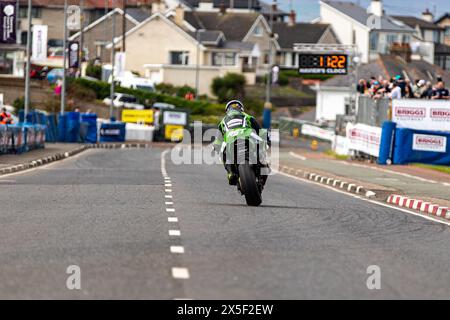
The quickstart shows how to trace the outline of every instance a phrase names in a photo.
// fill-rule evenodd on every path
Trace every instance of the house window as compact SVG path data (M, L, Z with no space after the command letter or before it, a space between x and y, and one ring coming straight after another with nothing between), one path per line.
M189 63L189 52L187 51L171 51L170 54L170 64L177 65L188 65Z
M3 74L12 75L14 71L14 53L10 52L9 52L4 51L0 52L0 74Z
M256 36L262 36L263 34L263 30L261 26L256 26L254 29L253 34Z
M232 66L236 65L236 54L234 53L225 53L224 58L224 65L228 66Z
M402 43L410 43L410 36L408 35L403 35L402 38Z
M387 44L394 44L392 43L397 42L397 35L393 34L389 34L386 36L386 40Z
M212 55L212 65L216 66L220 66L222 65L223 57L222 53L213 52Z
M376 51L378 48L379 38L379 34L375 32L371 32L373 33L370 33L370 50Z
M433 30L433 41L434 43L438 43L442 42L440 40L440 32L435 30L434 32Z
M446 27L445 31L445 35L446 37L450 37L450 27Z
M38 19L42 17L42 13L41 8L35 7L34 6L31 10L32 14L31 15L33 19ZM20 8L19 12L19 16L22 20L23 19L28 17L28 8Z

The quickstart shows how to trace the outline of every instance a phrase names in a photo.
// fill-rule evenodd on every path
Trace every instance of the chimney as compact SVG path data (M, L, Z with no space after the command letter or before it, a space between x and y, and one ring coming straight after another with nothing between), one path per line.
M383 4L381 0L372 0L368 9L367 10L368 13L379 17L383 16Z
M433 22L434 21L434 17L432 13L430 12L428 8L422 13L422 19L429 22Z
M272 4L272 9L274 13L278 11L277 3L275 0Z
M198 10L201 11L213 11L214 7L213 4L213 0L200 0L198 6Z
M175 8L175 12L174 21L178 26L183 26L185 18L185 13L184 8L180 5L179 5Z
M289 14L289 18L288 23L289 26L294 26L296 23L296 12L293 10L291 10Z
M162 12L166 11L167 7L166 9L165 3L160 0L155 0L152 4L152 13L156 13L158 12L162 13Z

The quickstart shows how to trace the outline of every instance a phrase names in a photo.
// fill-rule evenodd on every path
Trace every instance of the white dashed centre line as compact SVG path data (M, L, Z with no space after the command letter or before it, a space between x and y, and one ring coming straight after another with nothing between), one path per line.
M171 199L174 197L171 195L165 195L165 198Z
M166 212L173 212L171 213L175 212L175 209L174 208L166 208Z
M169 230L169 236L181 236L181 232L178 230Z
M168 220L168 222L173 223L178 223L178 218L176 217L169 217Z
M184 268L172 268L172 276L176 279L189 279L190 276L189 273L188 269Z
M170 249L171 253L179 254L183 254L185 251L183 246L171 246Z

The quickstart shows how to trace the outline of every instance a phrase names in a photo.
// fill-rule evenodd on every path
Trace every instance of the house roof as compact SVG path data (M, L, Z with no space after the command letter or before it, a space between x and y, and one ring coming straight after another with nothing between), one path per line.
M39 7L43 7L56 8L63 7L65 0L32 0L33 6ZM84 0L84 9L105 9L105 0ZM137 6L143 4L150 4L155 0L127 0L127 6ZM117 1L111 0L107 0L107 8L113 8L117 7ZM80 0L68 0L68 5L80 5ZM28 0L19 0L21 6L28 6Z
M328 29L330 24L298 23L294 25L289 25L285 23L281 22L276 22L273 26L273 30L278 36L277 40L281 48L287 48L292 49L295 43L318 43L321 38Z
M127 8L126 11L127 15L131 16L133 18L140 23L144 21L148 18L149 18L151 14L147 11L142 9L143 8Z
M450 18L450 13L448 12L446 13L435 21L435 23L439 23L444 20L448 18L449 20Z
M236 9L246 9L250 8L255 10L259 10L260 8L261 1L257 0L234 0L233 7ZM213 7L218 8L223 4L226 8L230 8L230 0L209 0L213 3ZM191 7L198 7L200 2L207 2L203 0L182 0L185 4Z
M123 16L124 12L121 8L116 8L108 13L108 14L104 15L84 28L83 31L86 32L90 30L110 17L114 15L118 15ZM128 13L128 8L127 11L126 18L131 22L136 25L140 25L138 24L142 22L135 19ZM80 32L77 32L68 39L73 40L80 36Z
M371 15L367 11L367 10L359 6L352 2L332 1L326 0L322 0L321 2L335 9L363 25L367 25L367 21ZM391 17L385 15L381 17L381 30L385 30L401 32L414 32L414 30L407 26L396 23Z
M412 28L416 28L416 26L418 26L422 29L440 30L444 30L444 28L439 26L434 23L412 16L392 16L393 18L402 22Z
M227 40L234 41L242 41L260 15L257 13L231 13L219 14L216 12L211 13L209 12L185 12L185 20L196 29L219 30L223 32Z
M412 82L417 79L421 79L432 82L436 81L437 75L441 76L446 83L450 83L450 74L439 67L428 63L422 60L414 60L408 63L396 56L390 55L379 55L379 59L375 60L368 64L361 65L358 69L358 79L369 79L372 77L382 76L386 79L400 75L404 76L404 72ZM338 76L332 78L322 83L322 86L327 87L348 87L357 82L353 73L349 73L348 75Z

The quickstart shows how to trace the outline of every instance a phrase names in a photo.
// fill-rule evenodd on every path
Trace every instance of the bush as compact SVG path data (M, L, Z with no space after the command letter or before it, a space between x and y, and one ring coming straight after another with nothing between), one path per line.
M187 93L195 93L196 91L197 90L189 86L186 85L178 88L177 87L176 95L179 97L183 98L185 97Z
M89 63L86 69L86 75L100 80L102 75L102 68L101 66L95 65L93 63Z
M20 97L20 98L15 99L12 106L16 109L17 115L19 112L19 111L24 109L25 107L25 99L24 97Z
M135 96L142 102L146 101L155 102L161 102L174 105L178 108L184 109L189 111L194 115L223 115L223 106L219 104L215 104L207 101L189 101L179 97L165 94L133 89L125 88L118 86L116 88L116 92L130 94ZM108 83L99 81L92 81L85 79L73 79L72 82L78 84L95 92L96 98L102 100L110 95L110 86Z
M211 84L212 91L218 98L219 102L223 103L230 100L237 99L244 99L245 95L245 90L246 80L244 76L240 74L233 73L229 73L222 77L218 77L214 79L212 85Z
M75 82L76 83L71 83L68 87L68 95L74 98L87 101L94 100L96 99L96 92L90 88L84 86L80 84Z

